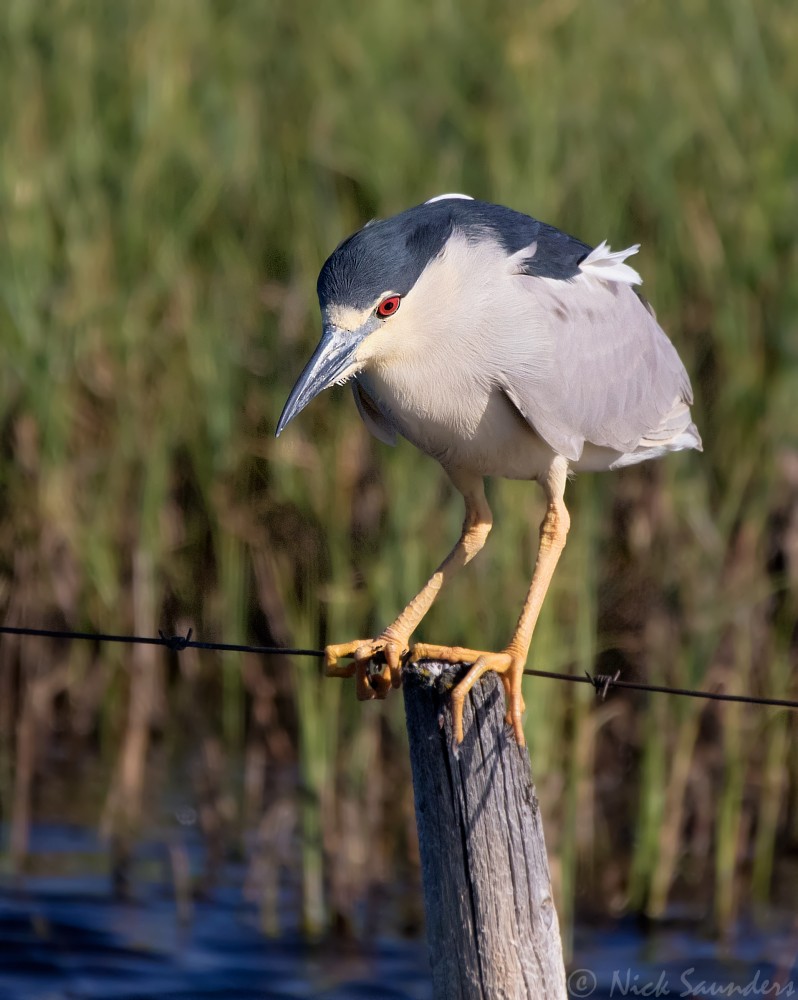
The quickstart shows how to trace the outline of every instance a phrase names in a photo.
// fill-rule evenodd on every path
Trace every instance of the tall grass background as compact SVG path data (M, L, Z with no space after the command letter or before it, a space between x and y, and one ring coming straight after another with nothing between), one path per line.
M590 242L640 243L644 289L691 372L705 451L609 475L579 476L568 489L573 529L532 646L531 666L568 671L623 669L626 678L795 698L798 583L798 8L791 0L576 3L570 0L290 2L6 0L0 29L0 604L6 624L144 633L193 627L200 638L316 646L374 633L396 614L457 537L463 511L437 466L402 442L394 451L369 438L346 391L327 392L276 442L272 433L287 392L319 336L314 278L332 247L356 227L445 191L463 191L524 210ZM300 885L304 927L369 926L392 887L418 881L401 699L357 705L351 685L321 678L319 662L4 639L0 645L0 806L5 871L30 868L30 825L46 818L97 824L107 835L117 888L135 890L137 843L149 836L180 844L173 806L194 809L208 850L198 886L211 886L225 857L244 856L266 930L281 929L281 885ZM786 711L617 695L598 705L589 689L526 679L527 729L562 912L664 914L686 898L722 928L752 904L777 901L798 842L796 719ZM542 506L533 484L491 482L497 525L485 551L439 600L419 633L429 640L495 647L506 642L531 573ZM408 928L419 920L413 899L400 905Z

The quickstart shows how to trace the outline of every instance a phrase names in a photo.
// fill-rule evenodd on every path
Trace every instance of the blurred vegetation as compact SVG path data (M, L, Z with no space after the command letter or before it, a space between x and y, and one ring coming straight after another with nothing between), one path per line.
M534 642L531 665L560 670L596 669L673 684L794 697L798 635L798 127L798 8L792 0L626 0L602 5L571 0L432 2L134 0L118 3L6 0L0 28L0 596L5 624L144 633L193 627L198 637L316 646L372 633L392 618L456 538L463 512L437 466L404 443L392 451L369 438L346 391L327 392L276 442L272 431L288 390L319 336L314 277L333 246L362 223L452 189L517 207L592 242L641 243L645 290L691 371L705 451L609 475L579 477L568 490L574 527ZM279 886L301 870L305 926L314 931L334 922L374 929L374 900L394 885L418 880L401 701L357 705L352 684L321 680L319 663L2 639L0 646L0 801L5 869L25 870L30 823L44 817L99 822L109 837L117 886L127 888L143 830L177 838L168 804L194 804L208 847L205 885L229 852L244 852L266 930L279 930ZM594 699L590 690L528 679L526 722L562 910L661 913L684 898L723 927L750 901L778 898L781 867L798 848L798 759L795 718L786 712L655 697ZM430 640L491 646L506 642L531 573L541 504L536 486L497 482L490 484L497 525L486 550L433 609L420 634Z

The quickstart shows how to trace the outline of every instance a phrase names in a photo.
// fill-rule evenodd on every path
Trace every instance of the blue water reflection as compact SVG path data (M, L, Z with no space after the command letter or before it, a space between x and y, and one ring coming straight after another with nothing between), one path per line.
M420 943L378 941L368 950L309 948L294 936L271 942L261 935L254 912L242 902L240 894L227 888L214 893L212 899L195 903L190 925L179 926L174 903L159 892L140 892L136 904L122 904L110 900L107 879L84 878L30 879L23 893L0 892L0 997L49 1000L216 997L267 1000L298 998L337 1000L350 997L378 997L387 1000L427 1000L431 995L424 948Z
M48 855L47 871L58 870L54 860L60 851L74 870L94 870L95 874L33 876L18 885L0 882L0 1000L134 1000L139 998L253 1000L431 1000L432 992L424 943L382 938L364 945L309 948L294 932L272 941L262 935L254 906L244 900L235 870L207 899L192 902L190 918L181 922L168 879L136 880L134 902L121 903L111 897L107 875L98 870L98 845L83 831L37 829L34 858ZM576 933L570 983L573 997L675 996L798 996L798 921L785 913L767 927L740 927L734 941L724 948L689 928L673 928L645 934L631 920L603 929L581 928Z

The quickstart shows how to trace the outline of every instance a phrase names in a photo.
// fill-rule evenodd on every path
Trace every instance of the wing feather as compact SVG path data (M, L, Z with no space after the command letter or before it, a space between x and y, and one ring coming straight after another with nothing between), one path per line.
M573 462L580 459L585 442L626 453L649 444L663 444L687 432L701 442L690 420L691 389L689 379L676 351L654 317L627 282L606 280L584 273L569 281L516 275L516 294L524 298L516 302L516 314L526 328L520 336L517 326L513 347L506 343L498 384L527 422L555 450Z
M369 431L379 440L391 446L395 446L397 442L397 431L359 381L355 379L352 384L352 391L359 414Z

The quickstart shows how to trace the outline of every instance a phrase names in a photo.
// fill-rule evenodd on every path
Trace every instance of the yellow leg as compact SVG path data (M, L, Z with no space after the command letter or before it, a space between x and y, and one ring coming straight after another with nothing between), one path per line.
M532 581L514 633L506 649L500 652L485 652L461 648L418 644L410 652L411 660L434 659L473 664L465 676L452 691L452 708L455 737L458 743L463 739L463 708L465 697L476 682L485 672L492 670L500 674L507 694L508 707L507 722L512 725L518 745L524 745L525 741L522 727L523 703L521 683L532 637L546 593L565 543L570 521L563 497L567 474L567 461L557 458L542 483L547 496L547 510L540 528L540 545Z
M465 517L461 536L454 548L421 590L409 603L393 623L374 639L361 639L341 644L327 646L325 650L325 667L328 676L347 677L356 676L356 692L359 699L385 698L391 687L398 687L401 682L401 660L407 650L410 637L448 579L471 560L483 547L492 525L492 515L485 496L482 476L449 470L450 479L463 495L465 502ZM369 662L380 653L386 661L381 673L369 674ZM338 665L338 660L343 657L354 657L354 663Z

